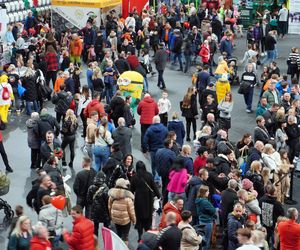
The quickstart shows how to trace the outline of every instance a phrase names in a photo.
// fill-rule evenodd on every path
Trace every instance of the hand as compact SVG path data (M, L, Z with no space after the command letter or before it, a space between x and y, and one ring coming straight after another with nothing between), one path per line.
M227 176L223 173L221 173L217 176L220 178L223 178Z

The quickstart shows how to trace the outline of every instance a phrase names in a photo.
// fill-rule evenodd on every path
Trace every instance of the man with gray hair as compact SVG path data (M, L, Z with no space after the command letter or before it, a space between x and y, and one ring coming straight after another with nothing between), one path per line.
M148 151L150 152L151 160L151 164L153 177L154 177L156 173L155 160L155 155L158 149L163 148L164 146L164 140L166 139L168 132L167 128L162 124L160 122L160 118L157 114L156 116L154 116L152 120L152 124L147 130L144 137L142 148L144 153Z
M129 128L124 125L126 125L125 120L122 116L118 120L118 127L113 131L112 136L114 140L115 143L119 143L120 151L122 152L123 156L126 156L127 154L131 154L132 150L131 146L132 130Z
M38 223L34 226L33 227L34 235L32 239L30 241L30 249L39 249L42 245L44 248L45 249L51 249L51 244L48 238L49 238L48 233L47 227L44 226L40 223Z
M298 210L295 208L289 208L287 212L287 216L289 219L288 221L284 221L280 222L278 226L278 230L280 241L280 248L283 249L299 249L300 245L300 226L297 222L298 218Z

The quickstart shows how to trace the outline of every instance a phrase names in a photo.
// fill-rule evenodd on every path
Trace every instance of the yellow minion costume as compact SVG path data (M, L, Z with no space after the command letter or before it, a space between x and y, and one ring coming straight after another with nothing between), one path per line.
M7 123L8 121L8 112L9 108L11 105L11 101L15 100L14 99L13 91L11 86L8 82L8 78L7 75L2 73L2 74L0 77L0 115L2 122ZM5 98L4 100L4 92L8 92L7 91L9 92L9 98L7 99Z
M220 101L224 99L227 92L230 92L230 84L227 78L226 77L222 77L221 79L220 77L216 83L216 88L217 102L220 103Z
M139 73L135 71L126 71L120 75L117 82L119 89L125 97L131 95L132 99L131 107L135 112L138 104L138 101L141 100L143 88L144 77Z

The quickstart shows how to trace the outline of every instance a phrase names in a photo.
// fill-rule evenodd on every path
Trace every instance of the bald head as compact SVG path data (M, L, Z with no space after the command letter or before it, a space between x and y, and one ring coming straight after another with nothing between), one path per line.
M125 126L125 119L122 117L121 116L118 120L118 125L121 127Z
M152 120L152 123L155 124L162 122L161 121L159 116L154 116Z
M175 223L176 223L176 214L173 212L168 212L166 215L166 224L169 225Z
M255 146L256 149L260 152L262 152L264 148L264 146L263 142L259 141L256 141Z
M236 189L238 184L236 180L234 179L230 179L228 183L228 188L234 189L235 190Z

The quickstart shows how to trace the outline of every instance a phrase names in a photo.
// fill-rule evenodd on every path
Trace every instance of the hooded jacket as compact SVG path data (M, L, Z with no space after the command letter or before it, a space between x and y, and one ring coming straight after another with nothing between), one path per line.
M120 225L126 225L131 222L136 225L136 219L133 200L134 200L134 195L128 190L121 188L116 187L111 189L110 189L108 193L109 197L108 206L109 212L111 219L115 224Z
M97 100L94 99L90 102L89 103L84 110L84 115L86 118L90 118L90 116L92 112L93 111L97 111L100 118L105 112L104 107L102 103L101 103Z
M227 176L231 171L231 165L227 157L228 156L222 155L224 154L220 154L215 158L214 163L215 167L216 165L217 172L218 174L223 173Z
M94 250L94 236L93 231L94 233L94 227L93 222L83 216L82 216L78 218L76 218L73 222L73 229L72 234L66 233L63 234L64 239L69 246L70 248L68 249L73 250Z
M203 63L207 63L209 62L210 54L209 48L208 48L204 45L202 45L199 53L199 56L201 56L202 60Z
M173 163L176 158L176 154L170 149L165 147L163 148L158 149L155 155L155 163L157 172L161 177L166 178L168 177L169 171L170 170Z
M46 250L51 249L51 244L49 240L43 239L38 238L38 236L35 236L31 239L30 244L30 249L33 250Z
M39 136L40 140L46 140L45 136L46 136L47 131L52 130L50 131L54 131L57 136L59 134L60 126L55 118L49 114L42 114L41 113L40 118L37 122L37 127L36 125L33 129L35 133Z
M40 147L40 140L38 134L35 133L35 127L39 126L38 125L38 120L31 119L31 118L26 121L27 131L27 138L28 146L32 149L39 149Z
M176 138L176 142L181 146L183 145L183 141L185 136L185 130L183 122L179 120L171 120L173 121L169 121L168 125L168 129L169 131L173 131L175 132L177 137Z
M25 77L23 78L22 83L24 88L26 89L25 94L25 100L28 101L32 102L37 100L38 98L37 83L36 81L37 79L35 75L27 77Z
M137 110L137 112L140 116L140 124L152 124L152 118L156 115L157 115L159 111L158 108L157 104L152 97L148 96L147 95L139 104Z
M63 91L60 92L56 93L55 93L52 98L52 103L55 104L55 112L61 114L65 114L68 109L70 108L70 104L71 104L73 98L67 92Z
M214 221L215 215L216 210L209 200L206 198L197 198L195 201L195 202L197 213L198 218L200 223L210 223Z
M178 210L172 202L171 200L169 203L168 201L164 207L163 206L163 211L159 226L160 229L162 229L166 227L166 222L165 218L167 213L170 212L174 212L176 215L176 224L177 226L182 219L181 216L181 211Z
M96 220L100 222L109 224L110 218L109 219L108 202L108 192L109 190L105 182L106 181L106 177L104 173L100 171L97 174L92 185L89 188L87 194L87 200L88 204L92 205L92 217L94 221Z
M63 218L62 211L58 209L57 209L51 204L46 204L41 207L38 217L38 220L50 231L55 231L57 236L62 234L63 222Z
M193 216L196 216L196 210L195 201L199 188L202 184L202 180L198 177L197 176L193 176L187 184L185 188L185 191L187 199L185 203L185 208L190 211L191 211Z
M162 124L160 123L155 123L157 124L152 124L147 130L144 137L143 142L143 149L149 149L147 150L152 151L156 152L159 149L164 147L163 144L164 141L167 136L168 132L167 128Z
M188 176L187 171L185 168L182 168L182 169L178 171L172 170L169 174L169 180L170 180L168 184L167 189L169 192L178 193L184 193L184 189L186 185L188 180Z
M121 151L114 151L116 152L112 152L108 160L104 166L103 165L102 171L105 173L107 182L105 183L108 183L117 165L120 164L123 158L123 155Z

